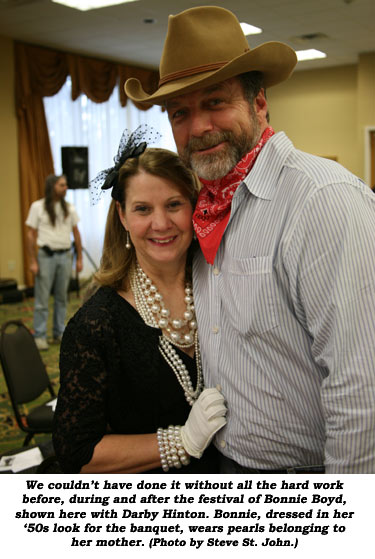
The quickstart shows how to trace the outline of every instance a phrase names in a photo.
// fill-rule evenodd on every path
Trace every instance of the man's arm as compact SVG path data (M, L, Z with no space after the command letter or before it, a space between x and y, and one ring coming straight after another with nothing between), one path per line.
M81 272L83 268L82 253L82 246L80 233L77 226L74 226L72 232L73 230L73 235L75 244L76 256L76 268L77 274Z
M325 420L326 441L325 450L326 473L375 473L375 346L373 340L375 324L375 245L372 240L375 223L375 199L354 189L349 190L339 184L320 190L307 204L295 233L290 254L294 253L294 277L298 277L295 291L295 302L303 314L311 339L311 357L327 372L321 387L321 399Z
M39 268L37 258L37 229L31 228L33 227L28 227L26 236L27 242L27 247L29 258L29 268L31 272L32 272L34 276L38 274Z

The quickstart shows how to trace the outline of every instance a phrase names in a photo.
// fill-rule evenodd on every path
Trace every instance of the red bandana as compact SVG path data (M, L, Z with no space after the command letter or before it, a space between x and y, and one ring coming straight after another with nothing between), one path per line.
M203 253L207 262L213 265L217 251L230 216L231 205L233 196L238 186L248 174L253 166L259 153L270 137L274 134L274 130L269 126L263 133L261 138L258 144L238 162L236 166L224 177L212 181L200 179L204 187L200 191L193 217L193 225Z

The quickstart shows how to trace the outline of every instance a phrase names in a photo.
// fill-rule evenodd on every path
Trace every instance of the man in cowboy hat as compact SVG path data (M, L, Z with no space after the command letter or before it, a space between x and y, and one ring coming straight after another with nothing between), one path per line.
M196 7L171 17L160 66L160 86L152 95L145 92L137 79L128 80L124 89L129 97L138 102L166 105L179 155L200 175L203 186L194 215L194 226L202 251L194 261L194 290L206 386L220 386L228 405L227 423L214 441L222 454L223 473L312 471L323 464L327 473L375 473L375 345L373 341L375 326L375 197L369 188L338 164L298 151L282 131L276 134L269 125L265 89L288 78L297 62L295 52L285 44L270 42L251 50L234 14L220 7Z

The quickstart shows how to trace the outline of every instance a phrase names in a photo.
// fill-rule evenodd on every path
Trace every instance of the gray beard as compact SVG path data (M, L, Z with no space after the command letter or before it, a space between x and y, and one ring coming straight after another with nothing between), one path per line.
M228 174L237 164L258 142L260 138L260 134L258 122L254 118L253 127L253 135L243 133L242 135L236 136L230 131L226 131L207 133L203 138L191 138L181 157L185 164L194 170L200 178L207 180L213 180L221 178ZM217 153L205 154L200 154L198 150L214 146L223 141L226 141L224 148Z
M192 155L190 159L190 167L196 172L200 178L207 180L214 180L222 177L226 175L234 168L237 163L243 156L241 156L232 149L230 145L223 154L223 150L219 153L207 154L203 156L196 155Z

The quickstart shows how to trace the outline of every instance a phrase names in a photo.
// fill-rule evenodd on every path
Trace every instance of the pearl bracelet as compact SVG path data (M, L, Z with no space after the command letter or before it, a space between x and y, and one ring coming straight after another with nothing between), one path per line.
M164 472L168 472L171 467L179 469L184 465L188 465L190 462L190 457L186 452L182 444L180 431L182 426L174 426L170 425L168 429L158 428L157 435L158 446L161 460L161 466Z

